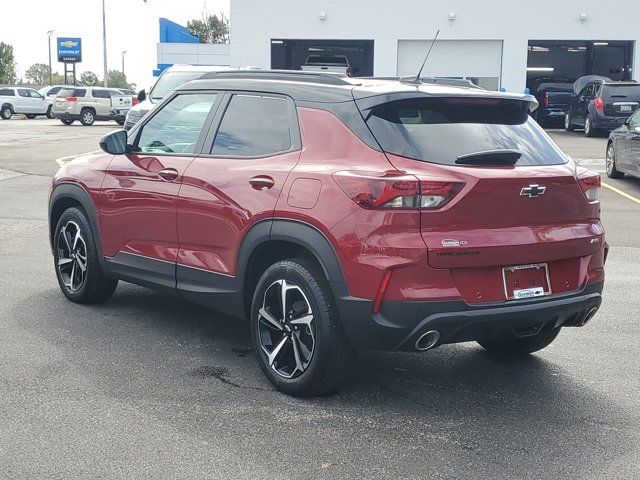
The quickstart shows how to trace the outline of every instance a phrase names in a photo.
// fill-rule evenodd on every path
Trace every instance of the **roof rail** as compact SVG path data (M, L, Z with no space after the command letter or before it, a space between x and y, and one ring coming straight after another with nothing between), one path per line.
M412 85L431 84L461 87L479 89L484 89L476 85L469 80L465 79L458 79L442 77L422 77L418 81L415 76L395 77L391 77L363 77L367 79L399 81L401 83Z
M200 79L218 79L225 78L248 79L280 80L344 86L345 85L353 86L353 84L345 80L342 76L328 73L285 70L254 70L230 70L205 73Z

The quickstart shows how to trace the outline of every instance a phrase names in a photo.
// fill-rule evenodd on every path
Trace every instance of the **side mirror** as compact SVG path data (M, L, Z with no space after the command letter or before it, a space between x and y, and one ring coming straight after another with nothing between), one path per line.
M143 89L138 92L137 97L138 101L141 102L145 101L147 97L146 96L146 91Z
M127 132L124 130L118 130L105 135L102 137L99 144L102 150L107 153L114 155L121 155L127 153Z

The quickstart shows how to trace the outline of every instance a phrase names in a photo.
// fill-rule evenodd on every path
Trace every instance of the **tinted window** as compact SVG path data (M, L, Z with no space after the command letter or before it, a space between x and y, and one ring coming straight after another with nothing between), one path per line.
M63 88L61 87L54 87L48 91L47 96L52 96L57 94Z
M291 146L291 123L288 106L286 99L248 95L234 95L227 108L217 133L211 153L220 156L244 156L251 157L268 155L289 150Z
M515 149L523 153L517 165L537 165L562 164L566 162L564 155L541 128L529 117L526 102L510 100L481 98L414 98L395 101L383 104L364 112L367 123L380 144L385 151L413 159L439 164L454 165L458 156L492 150Z
M158 100L161 99L176 88L190 81L201 77L205 72L202 71L198 72L191 71L189 72L167 72L160 77L154 86L150 93L150 98Z
M14 93L13 89L0 89L0 96L15 96Z
M86 89L61 89L57 96L62 97L84 97L86 93Z
M607 85L603 87L602 91L602 95L604 99L611 99L612 101L621 100L627 100L636 101L640 100L640 84L638 85Z
M109 91L105 90L93 90L92 92L92 96L95 98L99 98L108 99L110 98L110 95Z
M217 95L210 93L201 94L190 94L178 95L153 116L143 127L137 143L137 149L142 152L167 153L194 153L195 145L201 132L207 117L215 101Z
M18 89L18 92L19 96L24 97L30 97L30 91L27 89Z

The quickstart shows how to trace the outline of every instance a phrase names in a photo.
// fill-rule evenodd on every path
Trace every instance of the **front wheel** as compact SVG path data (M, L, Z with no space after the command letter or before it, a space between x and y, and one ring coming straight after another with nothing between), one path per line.
M540 332L535 335L523 338L516 338L514 337L482 340L477 341L481 346L491 353L497 355L505 357L514 357L527 355L543 349L550 345L560 333L561 327L553 327L546 324Z
M342 330L331 290L322 270L313 262L305 258L277 262L269 267L260 278L254 293L249 322L253 341L260 367L272 384L280 391L293 396L303 397L321 395L334 390L346 378L353 352Z
M624 173L618 170L616 164L616 157L615 148L613 142L610 142L607 148L606 161L606 171L608 178L619 179L624 177Z
M73 302L84 304L102 302L111 297L117 285L117 280L108 278L104 273L100 264L94 234L84 212L76 207L71 207L64 211L57 223L54 233L53 241L54 247L54 265L59 285L65 296Z
M53 119L55 118L53 112L52 113L52 108L53 107L49 106L46 113L46 117L49 119Z

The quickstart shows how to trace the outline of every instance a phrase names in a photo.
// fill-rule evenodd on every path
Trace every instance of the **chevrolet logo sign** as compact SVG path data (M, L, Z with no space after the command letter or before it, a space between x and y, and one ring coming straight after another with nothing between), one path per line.
M67 48L72 48L78 46L78 42L74 42L69 40L63 42L62 43L61 41L60 46L63 46Z
M523 188L520 193L520 196L526 196L530 198L536 198L542 195L546 192L546 187L535 184L533 184Z

